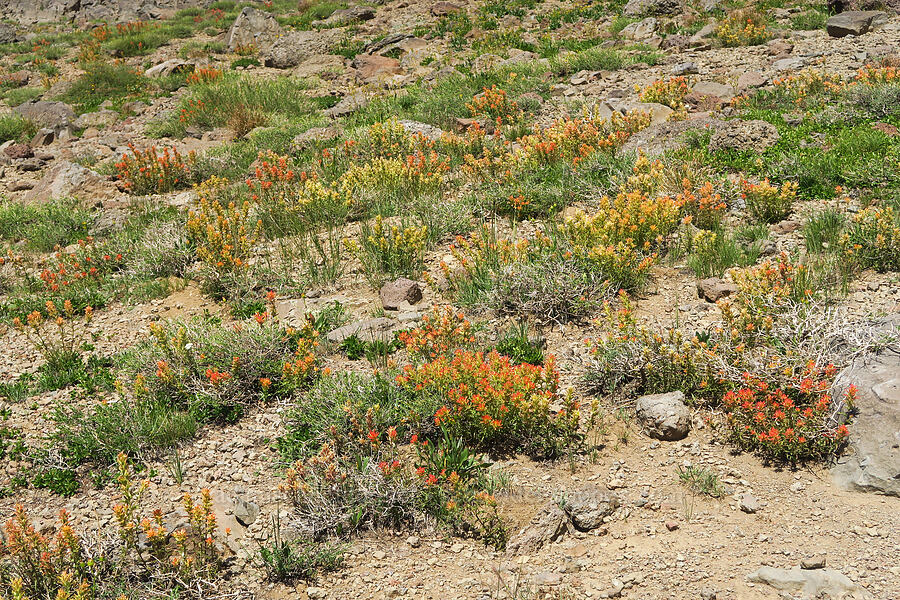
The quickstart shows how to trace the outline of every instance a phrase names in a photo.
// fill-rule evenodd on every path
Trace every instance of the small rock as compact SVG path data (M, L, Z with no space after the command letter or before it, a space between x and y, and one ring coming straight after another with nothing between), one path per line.
M684 402L684 394L680 391L642 396L636 400L636 412L638 419L651 437L666 441L676 441L686 437L691 427L691 418L690 411Z
M376 560L380 560L378 561L384 560L387 556L386 552L379 550L377 550L372 553L372 557Z
M665 522L665 526L667 530L672 531L679 529L679 523L675 521L670 520Z
M887 13L880 11L848 11L830 17L826 22L826 30L829 36L834 37L844 37L848 35L859 36L866 33L887 21L888 17Z
M817 555L802 559L800 565L801 569L809 570L822 569L826 566L826 554L819 554Z
M759 509L759 504L757 499L753 496L749 494L743 494L740 499L740 504L739 502L740 510L749 514L755 514Z
M697 282L698 297L705 299L706 301L714 303L723 298L730 296L738 291L737 285L720 278L713 277L701 280Z
M619 498L614 494L603 490L595 486L588 486L566 497L562 506L563 510L572 520L575 527L582 531L589 531L600 527L603 523L604 518L612 514L619 505Z
M695 63L691 62L682 62L684 63L679 63L673 66L672 70L672 74L677 76L681 76L691 74L695 74L699 73L699 69Z
M404 278L400 278L381 287L379 294L383 308L387 310L395 311L406 304L411 305L418 303L423 297L421 288L417 282Z
M461 8L461 7L453 3L445 1L439 1L432 5L431 10L431 15L438 17L445 16L452 13L458 12Z

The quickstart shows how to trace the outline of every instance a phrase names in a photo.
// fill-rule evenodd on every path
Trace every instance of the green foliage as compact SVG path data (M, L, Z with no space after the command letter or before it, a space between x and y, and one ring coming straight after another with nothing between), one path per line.
M71 199L52 199L42 203L26 205L10 201L0 201L0 239L9 242L25 241L28 248L44 252L51 251L57 246L66 246L86 237L95 217L93 212L82 207L78 201Z
M243 134L256 126L287 120L295 120L314 112L317 106L303 93L309 86L305 81L286 77L265 79L228 74L213 81L191 87L191 95L182 101L178 116L151 126L150 133L156 135L176 133L188 126L194 126L206 129L227 126Z
M71 104L81 113L96 111L102 103L107 100L113 101L114 105L123 103L126 99L143 93L148 88L149 83L140 72L125 64L113 64L101 62L95 62L85 66L85 73L73 82L72 86L59 99Z
M0 115L0 143L11 140L16 141L22 141L36 133L36 128L33 123L26 119L15 114L7 114L5 115Z
M562 76L574 73L583 70L616 70L625 66L626 62L622 55L613 49L601 48L590 48L579 52L571 53L551 59L551 70Z
M298 579L314 581L318 574L338 570L343 564L346 547L340 544L324 543L301 539L292 541L284 540L281 534L280 517L275 516L273 527L273 535L269 544L260 546L260 557L270 581L288 582Z
M736 266L747 266L755 264L760 255L760 245L758 241L768 236L768 230L763 225L751 228L747 228L742 232L729 232L723 229L718 231L699 231L693 234L691 242L691 253L686 261L688 265L698 278L721 277L727 269Z
M846 223L845 214L832 208L828 208L810 215L804 224L803 229L807 252L833 252L839 248L838 243L840 235Z
M411 398L396 387L388 377L381 375L368 376L350 372L341 372L334 375L320 378L285 416L286 434L279 439L277 445L282 455L287 459L293 460L306 458L317 452L323 443L353 437L359 428L368 427L363 434L373 429L383 431L394 425L401 437L408 437L410 431L427 424L437 407L430 401L421 402Z
M686 467L678 467L678 474L680 481L694 493L705 495L715 498L723 496L725 492L723 487L717 474L708 469L691 465Z
M496 352L509 357L514 364L526 363L536 365L542 365L544 361L544 355L541 346L541 340L533 340L529 335L529 329L526 322L522 321L506 330L496 346Z

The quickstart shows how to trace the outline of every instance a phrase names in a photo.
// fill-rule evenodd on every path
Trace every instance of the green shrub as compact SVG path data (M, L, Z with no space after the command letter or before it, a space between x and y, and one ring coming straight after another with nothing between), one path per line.
M834 251L839 248L838 243L840 236L846 222L845 214L834 209L826 209L809 216L804 224L803 231L807 252L817 252Z
M96 62L84 66L85 73L75 80L71 88L62 95L60 99L71 104L81 113L96 111L104 101L111 100L114 104L123 102L127 98L140 94L146 90L149 83L140 72L125 64L112 64L100 62Z
M38 204L26 205L10 201L0 201L0 239L10 242L25 241L28 247L43 252L51 251L57 246L66 246L86 237L95 217L94 213L82 207L78 201L71 199L53 199Z
M16 141L23 140L32 136L36 133L36 128L32 122L24 118L14 114L0 115L0 143L12 140Z

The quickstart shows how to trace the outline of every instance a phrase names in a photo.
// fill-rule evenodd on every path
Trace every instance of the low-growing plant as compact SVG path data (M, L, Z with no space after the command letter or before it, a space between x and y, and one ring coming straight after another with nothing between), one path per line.
M809 216L804 224L803 231L807 252L832 252L840 249L839 240L846 222L845 214L834 209L827 209Z
M529 329L526 322L522 321L508 328L503 334L496 346L496 351L500 354L509 357L514 364L526 363L540 366L545 361L540 339L533 339L529 335Z
M548 357L543 366L525 364L513 365L508 358L493 352L485 353L458 350L451 356L441 356L430 362L417 366L407 366L396 381L402 388L414 394L438 397L443 403L433 416L435 426L472 446L501 452L522 451L540 455L556 456L571 445L577 435L578 403L569 398L562 399L567 406L556 415L550 412L550 403L557 400L558 373L552 357Z
M882 271L900 271L900 211L891 206L872 206L856 214L840 239L840 245L845 256L859 265Z
M684 467L679 467L677 471L680 481L689 488L692 492L701 494L716 498L723 496L725 492L719 477L716 473L706 468L691 465Z
M12 140L17 141L22 140L36 133L36 128L32 122L16 114L7 114L0 116L0 143Z
M153 325L149 339L132 351L125 360L128 371L140 376L138 394L164 400L174 407L187 410L200 421L219 420L232 421L253 403L290 394L306 385L317 372L315 352L318 335L309 321L301 331L288 331L268 312L256 315L252 323L240 323L230 326L217 325L207 320L197 320L169 325Z
M316 542L308 540L285 540L281 535L280 516L274 516L273 521L273 534L269 543L260 546L260 558L270 581L288 582L298 579L314 581L320 573L338 570L342 566L346 549L342 544Z
M154 146L142 151L130 146L132 154L124 153L120 162L116 162L117 175L130 194L141 195L156 193L164 193L181 188L188 187L195 182L197 165L197 155L192 151L184 158L176 148L165 148L160 155Z
M450 306L439 308L435 307L429 314L424 315L421 327L398 333L398 340L404 344L407 354L415 360L433 360L441 356L450 356L456 349L473 347L475 340L472 326L462 313L454 312Z
M789 215L793 208L793 204L796 199L798 187L797 183L788 181L779 186L770 184L768 178L759 183L755 184L745 181L741 181L741 196L744 200L749 211L758 221L766 223L777 223Z
M677 76L662 80L657 80L644 87L641 91L639 97L642 102L658 103L669 107L676 111L684 111L685 108L684 99L689 90L686 78L682 76Z
M184 495L181 503L189 526L172 531L165 527L161 510L149 513L142 507L150 481L135 482L127 456L120 454L116 460L118 501L113 508L113 526L117 539L112 547L93 542L76 531L66 511L61 511L57 525L48 533L39 532L32 524L24 505L17 505L12 519L6 524L3 549L6 559L0 582L16 599L39 598L56 598L60 600L95 600L112 597L126 589L138 594L161 593L168 595L203 594L210 579L220 575L224 563L220 536L209 490L201 490L199 503L189 494Z
M726 16L719 24L715 34L724 46L729 47L760 45L771 39L772 35L766 24L764 16L752 10L737 10Z
M404 277L417 278L423 272L425 246L427 235L427 227L416 227L403 223L399 225L389 225L379 214L371 224L367 222L361 223L359 236L357 241L348 240L348 248L361 262L367 278L373 287L378 287L388 278Z
M851 385L843 398L833 398L830 393L836 371L834 366L818 367L812 361L803 373L799 374L789 386L775 388L766 382L748 377L743 388L727 393L722 401L726 413L728 438L740 448L756 452L765 458L794 465L804 461L831 458L845 442L849 432L844 422L855 401L856 388Z
M43 313L35 311L29 314L25 322L16 317L13 322L16 328L24 332L31 343L42 355L50 370L67 371L71 369L72 363L81 364L80 348L84 335L76 325L74 307L70 301L65 301L61 309L51 300L47 300L45 313L53 325L46 323ZM92 320L93 311L92 307L86 307L83 317L86 324Z

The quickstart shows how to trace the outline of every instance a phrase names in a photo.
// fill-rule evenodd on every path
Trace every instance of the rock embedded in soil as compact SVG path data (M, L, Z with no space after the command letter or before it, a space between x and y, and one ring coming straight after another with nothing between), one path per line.
M806 570L798 568L787 569L771 567L762 567L756 571L748 575L748 580L754 583L762 583L770 586L781 592L785 592L794 596L798 595L805 600L819 599L840 600L848 599L860 600L873 597L866 590L838 571L828 569Z
M894 496L900 496L900 353L895 349L888 348L878 355L858 358L837 376L834 386L835 398L842 398L851 384L857 387L857 395L854 405L857 413L850 428L849 447L832 471L836 483L846 489L879 493ZM884 330L889 331L900 331L900 317L895 316L884 323Z
M730 296L738 291L737 286L733 283L720 278L713 277L701 280L697 282L698 297L702 298L708 302L714 303L723 298Z
M887 20L888 14L882 11L848 11L830 17L826 22L826 30L829 36L838 38L850 35L859 36L869 32Z
M384 309L394 311L398 310L402 307L415 304L422 300L422 291L420 286L417 282L404 278L401 278L383 285L378 293Z
M572 521L576 529L583 531L590 531L599 527L604 523L604 519L612 514L619 505L619 498L613 493L603 490L596 486L588 486L577 491L570 495L566 496L563 506L564 511Z
M262 48L271 45L283 31L273 14L251 7L245 7L236 18L226 37L226 45L229 51L233 51L239 47L247 48L251 46Z
M689 433L691 426L691 416L690 411L684 402L684 395L680 390L666 393L642 396L636 400L636 411L637 417L647 434L656 439L667 441L676 441L685 438Z

